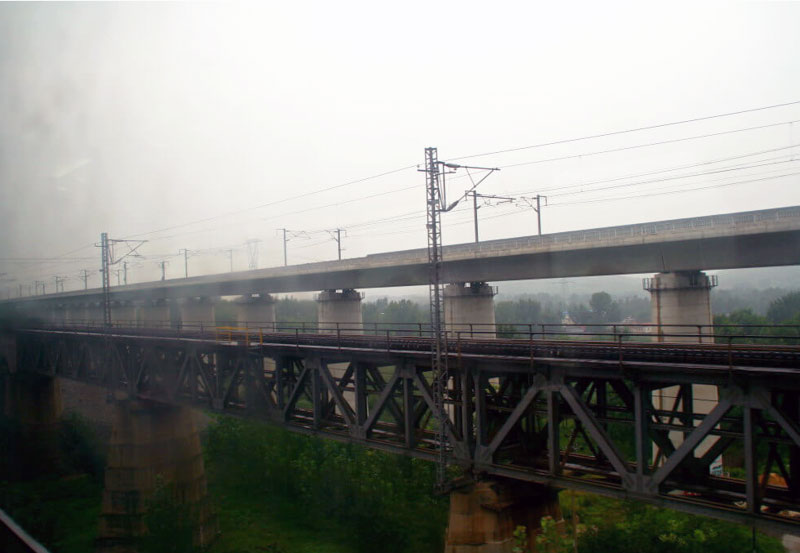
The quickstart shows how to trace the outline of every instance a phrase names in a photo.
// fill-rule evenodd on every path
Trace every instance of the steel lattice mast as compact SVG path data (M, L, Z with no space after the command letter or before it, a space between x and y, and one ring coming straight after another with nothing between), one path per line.
M428 249L430 311L432 342L432 362L433 376L432 389L437 422L437 485L442 488L445 484L448 446L446 427L448 422L445 407L445 396L447 392L449 376L447 362L447 336L444 312L444 297L441 273L443 257L441 214L450 211L478 187L490 174L500 169L495 168L463 166L457 164L439 161L437 148L429 147L425 149L425 168L419 170L426 173L426 202ZM473 186L451 204L447 203L445 183L445 175L458 169L465 169ZM487 172L476 182L470 173L470 169L477 169Z
M102 232L100 244L94 245L101 248L101 269L103 304L103 321L106 328L112 327L111 308L110 279L111 266L118 263L129 256L138 256L136 250L147 240L121 240L109 239L107 232ZM126 244L129 251L116 260L112 249L113 245L119 243ZM127 283L127 274L126 276L126 285Z
M432 386L436 411L438 455L437 461L437 486L443 486L446 479L447 449L445 425L446 421L444 402L448 376L446 348L447 348L443 304L443 291L441 279L441 266L442 262L441 247L441 213L443 209L443 200L440 185L440 165L438 160L437 148L430 147L425 149L426 199L429 277L430 317L433 342L432 360L433 378Z

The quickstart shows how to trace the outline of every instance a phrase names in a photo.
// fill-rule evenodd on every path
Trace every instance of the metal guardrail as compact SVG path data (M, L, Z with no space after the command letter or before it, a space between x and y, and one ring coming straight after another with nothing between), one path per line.
M613 342L656 342L738 344L749 342L760 345L800 345L800 325L793 324L773 325L744 324L740 325L688 325L641 323L571 324L522 323L489 324L464 323L444 325L450 342L464 338L492 340L496 339L590 341ZM241 341L254 345L263 344L265 335L272 333L303 335L325 335L348 336L361 335L384 336L389 340L393 336L430 338L432 334L429 323L410 323L294 322L290 323L270 322L249 322L218 324L211 322L142 322L118 320L112 324L111 329L168 330L178 335L211 334L218 341L230 342ZM82 320L44 326L52 327L101 330L105 329L101 321Z
M33 538L22 528L4 511L0 508L0 549L5 553L51 553L46 548Z

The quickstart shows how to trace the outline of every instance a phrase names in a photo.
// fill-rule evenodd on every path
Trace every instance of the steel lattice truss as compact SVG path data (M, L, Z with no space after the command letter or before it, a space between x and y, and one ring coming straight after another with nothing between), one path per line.
M464 340L451 346L446 396L448 459L478 474L497 475L628 498L755 525L798 531L792 511L800 511L800 368L800 349L794 347L757 348L744 346L633 344L563 341ZM16 355L7 366L97 384L131 396L225 412L270 421L293 431L360 443L373 448L437 460L437 443L429 340L388 336L268 335L255 345L246 340L215 341L210 336L151 336L122 333L32 330L16 332ZM699 385L714 386L719 398L705 413L697 412L691 397ZM732 475L711 475L710 468L720 456L738 466ZM658 395L669 397L657 405L653 398Z

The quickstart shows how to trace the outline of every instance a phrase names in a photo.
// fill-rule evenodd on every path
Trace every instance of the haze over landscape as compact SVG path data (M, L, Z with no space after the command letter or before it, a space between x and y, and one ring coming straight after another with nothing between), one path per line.
M410 2L385 10L370 3L265 5L253 4L0 4L0 274L0 293L5 297L41 279L52 289L53 276L66 277L65 290L82 288L81 270L90 270L89 286L99 286L98 235L149 240L129 268L129 283L158 279L165 260L167 278L183 277L182 247L190 250L189 275L229 271L247 269L250 259L245 241L258 239L258 267L283 265L282 228L289 228L288 263L336 259L336 245L327 231L342 229L343 257L425 246L423 174L416 172L426 146L438 146L440 158L477 166L502 168L479 186L479 193L517 197L514 203L490 202L479 209L481 240L535 234L535 214L520 196L547 195L542 230L551 232L799 204L800 82L795 53L800 50L797 4L532 4L524 6ZM445 244L473 241L472 206L466 202L443 218ZM531 146L699 118L694 122L538 147ZM472 185L462 169L448 179L448 196L453 199Z

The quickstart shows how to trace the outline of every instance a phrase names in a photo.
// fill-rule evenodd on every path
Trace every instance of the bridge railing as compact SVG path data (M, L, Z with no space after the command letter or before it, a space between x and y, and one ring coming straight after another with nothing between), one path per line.
M619 323L589 324L525 323L469 324L445 324L446 335L450 341L507 339L512 340L568 340L618 342L667 342L688 343L800 345L800 325L791 324L773 325L744 324L738 325L674 325L646 323ZM201 336L219 341L244 341L249 344L265 343L264 337L272 334L356 336L385 336L387 341L394 337L408 337L429 338L433 335L429 324L419 322L407 323L385 322L356 323L350 322L327 322L322 325L316 322L231 322L219 324L213 321L154 321L150 322L117 320L111 324L110 330L134 331L139 334L160 334L167 333L179 336ZM108 330L100 320L73 320L56 324L43 323L43 326L75 329Z

